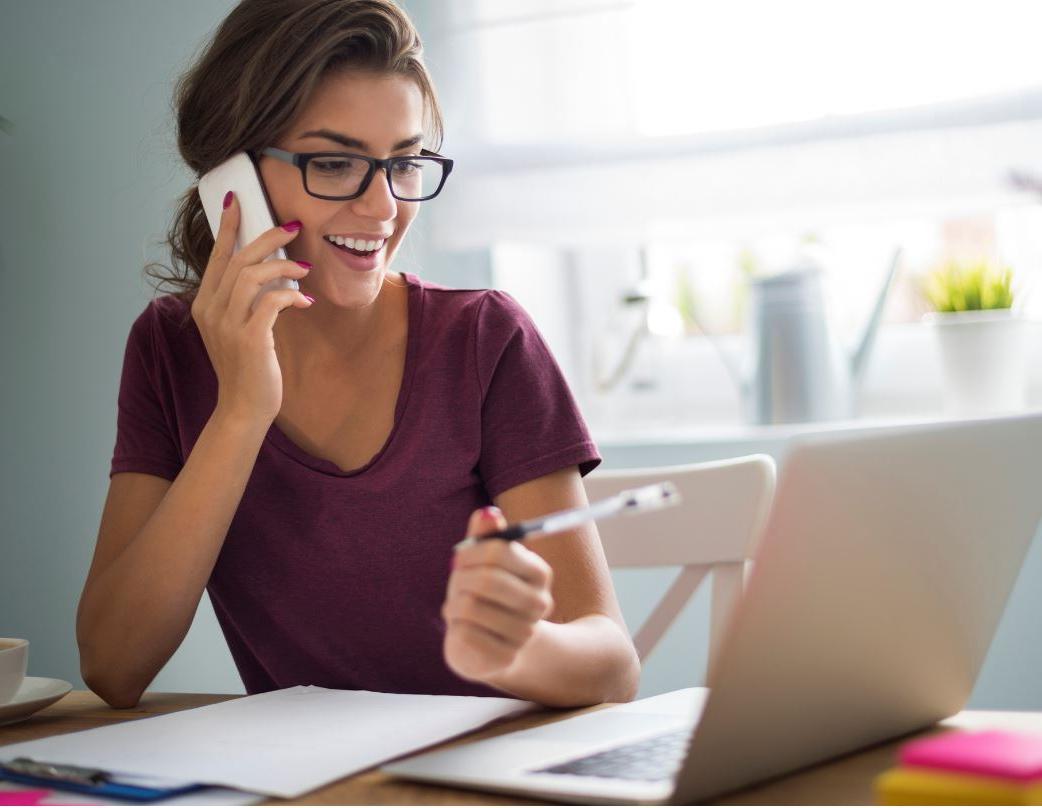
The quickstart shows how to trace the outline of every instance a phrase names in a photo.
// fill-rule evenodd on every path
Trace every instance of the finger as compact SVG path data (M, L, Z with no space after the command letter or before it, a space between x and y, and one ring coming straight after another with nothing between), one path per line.
M469 519L467 527L467 537L483 536L506 527L507 521L499 508L495 506L487 506L487 507L473 511Z
M298 236L302 229L299 221L293 221L270 228L244 247L237 256L243 265L247 265L260 263L266 259L279 248L284 246Z
M291 242L298 234L299 230L287 230L282 226L277 226L266 231L233 256L229 261L214 295L214 303L223 309L227 308L236 281L241 270L248 266L261 263L279 248Z
M242 268L239 272L230 296L227 309L227 316L232 322L243 323L249 320L260 290L268 283L281 277L299 280L307 276L310 270L291 260L272 259L267 261Z
M299 290L286 289L266 292L259 300L255 309L247 322L246 329L254 339L260 339L266 334L270 336L276 320L280 313L287 308L309 308L312 304Z
M540 556L526 547L522 542L493 539L486 539L469 546L458 547L455 557L455 569L461 569L486 565L500 567L510 572L527 582L539 588L549 588L552 577L552 570L549 564Z
M240 209L234 192L229 191L230 197L229 205L222 210L220 222L213 249L200 282L199 295L211 295L215 293L226 270L229 261L234 251L240 216Z
M467 594L484 599L531 621L539 620L552 610L552 597L548 591L536 588L525 582L517 576L501 568L484 565L477 567L462 569L450 578L447 593L447 600L451 600L463 594Z
M447 623L461 620L479 627L498 636L516 648L521 647L533 636L535 629L534 622L512 611L503 608L482 598L466 593L461 593L458 597L448 600L443 608L443 616Z

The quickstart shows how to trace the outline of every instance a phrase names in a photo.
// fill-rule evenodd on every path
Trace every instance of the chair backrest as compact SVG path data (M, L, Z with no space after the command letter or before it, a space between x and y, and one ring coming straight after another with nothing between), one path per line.
M741 595L749 565L772 502L776 476L774 459L767 455L757 454L720 461L673 466L593 472L583 479L589 501L611 496L623 490L670 480L681 495L681 504L660 511L599 522L598 529L610 567L642 567L681 566L680 574L633 639L642 662L652 650L709 573L713 573L710 614L709 669L711 668L729 619Z

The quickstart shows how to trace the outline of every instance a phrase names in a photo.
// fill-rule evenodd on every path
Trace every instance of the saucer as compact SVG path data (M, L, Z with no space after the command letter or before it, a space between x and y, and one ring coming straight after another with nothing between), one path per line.
M26 676L12 701L0 704L0 726L14 723L24 720L45 707L57 701L72 690L72 685L64 680L39 677Z

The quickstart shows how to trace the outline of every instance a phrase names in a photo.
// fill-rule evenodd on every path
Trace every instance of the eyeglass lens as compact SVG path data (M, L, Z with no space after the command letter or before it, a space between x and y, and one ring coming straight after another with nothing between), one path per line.
M312 158L308 163L306 180L309 191L326 196L350 196L356 194L370 166L365 160L343 156L325 156ZM391 186L396 196L408 200L419 200L436 192L442 180L443 168L440 162L417 156L407 161L398 161L390 168ZM373 181L382 180L380 171Z

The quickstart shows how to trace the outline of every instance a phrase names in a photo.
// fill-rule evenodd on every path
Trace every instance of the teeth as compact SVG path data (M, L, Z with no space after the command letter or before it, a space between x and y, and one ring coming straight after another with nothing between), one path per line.
M381 248L385 242L383 239L366 241L361 239L356 239L339 236L325 236L326 240L339 245L344 246L350 249L356 249L362 251L372 251Z

